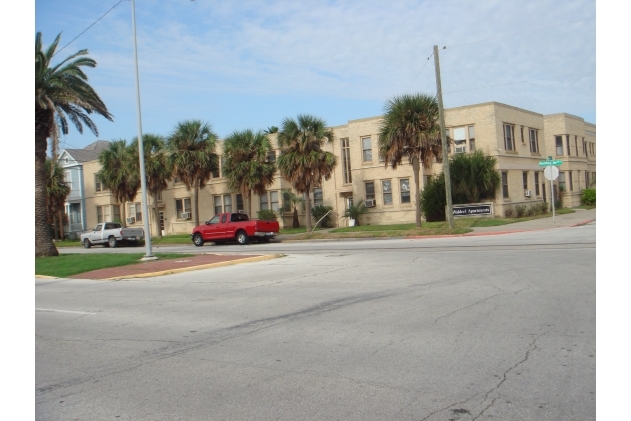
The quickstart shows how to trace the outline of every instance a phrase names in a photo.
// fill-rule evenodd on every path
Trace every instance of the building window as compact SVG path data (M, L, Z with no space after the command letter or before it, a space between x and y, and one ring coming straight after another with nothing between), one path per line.
M573 176L572 178L573 173L572 171L568 171L569 187L570 191L574 191L573 184Z
M268 163L272 163L276 161L276 151L272 150L268 152L268 153L266 156L266 160Z
M521 142L524 143L524 126L521 126L520 128Z
M64 181L71 191L72 189L72 175L70 170L66 170L65 172L64 170Z
M503 125L504 137L504 142L505 150L508 151L514 151L515 149L514 129L514 125L506 124Z
M372 161L372 153L371 138L369 137L365 137L361 139L362 145L363 157L363 161L368 162L368 161Z
M530 128L529 130L529 134L530 152L538 154L539 153L538 134L538 130Z
M583 137L582 139L582 143L583 153L586 158L588 156L587 152L587 148L585 138Z
M455 149L455 154L466 152L466 132L465 127L458 127L453 129L453 137Z
M566 188L565 173L563 172L559 172L558 181L559 179L559 188L563 190L566 190Z
M342 151L342 160L343 182L345 184L352 184L351 166L350 155L349 138L344 138L340 140Z
M562 136L555 136L556 151L556 155L558 156L562 156L563 154L563 147Z
M182 182L180 178L176 176L175 175L173 179L174 185L177 184L181 184Z
M469 151L471 152L475 152L476 148L475 147L475 131L474 126L468 126L469 142Z
M365 184L366 200L373 200L375 199L375 195L374 182L366 182Z
M535 195L538 196L540 195L540 189L539 172L537 171L536 170L534 174L535 180Z
M577 140L578 136L575 135L575 140L574 144L575 148L575 156L579 157L578 145Z
M566 141L567 151L567 155L568 157L571 156L570 143L570 135L566 135Z
M222 200L221 196L216 196L218 195L214 196L214 211L215 215L217 215L221 214L223 210L222 205Z
M244 207L243 198L242 194L237 194L236 197L236 210L239 211L244 211Z
M524 190L528 190L528 172L524 171L523 174L523 186Z
M508 182L507 177L507 172L503 172L501 173L502 177L502 186L503 198L509 198Z
M313 192L314 199L313 206L319 206L324 204L323 197L323 193L322 188L314 188L314 194Z
M292 210L291 205L291 201L289 192L283 192L282 199L283 197L283 201L282 206L284 212L289 212Z
M585 178L585 188L589 188L589 174L586 170L584 174Z
M224 171L225 161L225 157L223 156L220 157L220 162L219 177L223 177L226 175L222 172Z
M260 197L260 210L268 210L270 209L275 211L279 211L279 198L278 191L272 191L263 193Z
M260 195L260 210L268 210L269 208L269 202L268 193L266 192Z
M105 191L103 184L98 176L98 175L95 174L95 190L96 192L100 192Z
M386 205L391 205L393 204L391 180L383 180L382 182L383 198L383 204Z
M232 211L232 204L231 195L229 194L225 194L224 196L223 194L224 208L224 212L229 213L233 212Z
M113 222L111 218L111 210L109 205L105 205L107 206L98 206L97 209L97 223L109 222ZM120 214L119 217L120 219Z
M142 221L141 203L135 202L137 203L132 203L128 204L128 212L127 216L130 217L135 217L136 222Z
M179 219L189 219L184 217L183 218L182 213L188 213L190 216L191 210L191 202L190 198L183 198L181 199L175 199L176 207L176 218Z
M410 186L410 184L409 179L401 179L400 181L401 203L411 203Z

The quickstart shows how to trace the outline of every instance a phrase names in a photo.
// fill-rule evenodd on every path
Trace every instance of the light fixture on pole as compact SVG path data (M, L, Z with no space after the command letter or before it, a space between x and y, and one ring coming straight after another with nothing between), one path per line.
M142 260L153 260L158 259L152 254L151 239L151 234L149 228L149 218L147 201L146 180L144 157L144 147L142 134L141 111L140 99L139 78L137 50L136 31L135 6L135 0L131 0L132 10L132 19L133 39L135 66L135 77L136 89L137 111L138 135L139 159L139 164L141 180L141 189L142 207L145 237L145 255Z

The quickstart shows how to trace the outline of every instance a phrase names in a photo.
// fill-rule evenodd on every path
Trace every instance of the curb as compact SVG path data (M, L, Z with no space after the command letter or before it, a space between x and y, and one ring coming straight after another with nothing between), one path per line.
M214 263L183 268L173 269L149 273L145 273L133 275L121 276L102 279L103 280L113 281L125 279L129 279L150 277L181 273L191 271L212 268L234 265L236 264L263 261L286 256L282 254L275 254L273 255L267 255L247 258L223 262Z
M114 277L102 279L95 279L102 281L116 281L126 279L142 278L166 275L211 268L234 265L236 264L263 261L286 256L283 254L274 254L272 255L266 255L234 260L207 264L182 268L172 269L154 272ZM35 275L35 278L44 279L60 279L57 277L42 275ZM74 278L78 280L82 278Z
M590 219L582 221L581 221L575 224L571 225L571 227L574 227L586 225L590 223L595 221L597 219Z

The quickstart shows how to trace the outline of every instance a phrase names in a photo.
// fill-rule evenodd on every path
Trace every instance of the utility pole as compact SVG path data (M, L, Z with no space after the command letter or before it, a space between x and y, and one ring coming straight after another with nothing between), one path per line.
M445 124L444 111L442 97L442 91L440 75L440 71L438 47L435 44L434 49L435 66L437 90L437 97L439 109L439 117L442 148L443 160L443 169L445 177L446 201L447 205L446 214L450 229L454 229L453 208L452 202L451 185L449 166L447 142L445 131Z

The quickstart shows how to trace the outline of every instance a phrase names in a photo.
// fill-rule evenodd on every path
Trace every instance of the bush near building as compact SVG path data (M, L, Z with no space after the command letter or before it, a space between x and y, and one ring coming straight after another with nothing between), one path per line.
M331 206L321 205L316 205L311 210L311 214L316 224L321 218L325 218L319 223L320 227L328 227L330 221L330 212L333 208ZM325 214L329 213L328 215ZM326 215L326 217L323 216Z
M581 204L586 205L596 205L596 189L589 188L583 190L581 196Z
M257 211L257 216L259 220L272 221L276 221L278 217L277 213L273 210L266 209L268 210L263 210Z

